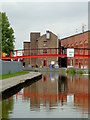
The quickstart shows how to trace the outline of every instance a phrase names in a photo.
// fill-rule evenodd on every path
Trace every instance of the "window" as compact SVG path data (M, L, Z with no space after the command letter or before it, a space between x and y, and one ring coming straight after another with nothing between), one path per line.
M50 39L50 33L48 31L46 34L46 39Z
M48 46L47 45L47 41L44 41L43 44L44 47Z

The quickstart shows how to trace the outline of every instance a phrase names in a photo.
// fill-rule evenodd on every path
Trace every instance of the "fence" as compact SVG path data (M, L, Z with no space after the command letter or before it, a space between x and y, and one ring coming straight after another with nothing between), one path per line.
M21 71L23 71L23 66L21 62L11 61L1 61L0 59L0 74L14 73Z

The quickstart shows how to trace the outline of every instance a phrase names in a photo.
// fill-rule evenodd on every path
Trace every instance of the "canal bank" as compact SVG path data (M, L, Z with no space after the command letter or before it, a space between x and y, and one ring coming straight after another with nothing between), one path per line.
M36 78L40 76L42 76L42 74L38 72L29 72L31 73L19 76L14 77L1 80L0 81L0 93L5 91L6 90L7 90L16 86L25 82L29 80L30 81L32 79Z

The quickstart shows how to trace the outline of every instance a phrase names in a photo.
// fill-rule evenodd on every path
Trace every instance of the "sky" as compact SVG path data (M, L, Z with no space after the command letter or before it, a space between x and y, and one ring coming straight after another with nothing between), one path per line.
M46 1L41 2L40 0L36 2L35 0L33 2L31 1L25 0L17 2L17 0L14 0L12 3L10 0L6 0L8 1L3 0L3 2L1 1L0 11L5 12L8 17L9 23L10 21L11 26L14 30L15 40L15 49L23 49L23 42L29 42L30 40L30 32L40 32L41 34L42 35L46 33L46 30L49 30L57 35L60 39L82 32L82 26L84 23L85 29L86 32L88 29L88 1L86 0L78 0L78 2L74 2L70 1L66 2L59 2L58 0L54 1L49 0L49 2L44 2Z

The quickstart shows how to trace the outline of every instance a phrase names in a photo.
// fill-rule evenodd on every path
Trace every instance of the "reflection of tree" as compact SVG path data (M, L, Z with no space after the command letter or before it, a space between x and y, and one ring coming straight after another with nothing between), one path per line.
M12 102L10 98L7 99L3 100L2 103L2 118L9 118L9 115L10 111L14 110L13 109L13 102L14 104L13 99L12 97Z

